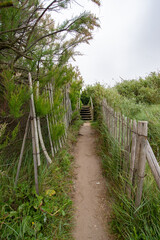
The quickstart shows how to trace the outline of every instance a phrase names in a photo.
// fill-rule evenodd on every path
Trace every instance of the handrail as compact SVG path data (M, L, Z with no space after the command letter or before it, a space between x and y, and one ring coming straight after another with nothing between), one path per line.
M94 110L92 98L90 95L89 105L91 106L91 111L92 121L94 117Z
M90 102L92 111L93 109L93 103L91 95L90 97Z
M158 162L150 145L147 139L147 160L150 167L153 175L158 186L158 187L160 191L160 167Z

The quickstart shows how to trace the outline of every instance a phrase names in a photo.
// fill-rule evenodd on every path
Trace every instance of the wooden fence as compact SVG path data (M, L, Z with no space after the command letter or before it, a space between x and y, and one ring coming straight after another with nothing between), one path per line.
M160 191L160 167L151 147L147 139L148 127L148 121L138 121L130 119L124 116L120 113L115 112L113 108L108 105L104 98L102 102L102 107L103 119L108 128L110 134L117 142L120 147L123 161L121 162L119 170L124 172L126 179L126 186L125 190L129 198L134 198L136 207L140 206L142 196L143 184L144 179L146 175L145 176L145 171L146 161L148 161L152 173ZM136 189L134 196L132 189Z
M69 97L69 85L66 85L66 86L63 93L63 99L62 106L65 111L63 116L62 112L59 114L63 117L60 118L57 116L52 112L48 115L46 115L46 122L48 133L48 137L50 145L50 149L51 149L48 154L48 152L44 142L41 125L41 121L40 117L36 115L35 106L35 97L33 93L32 78L30 72L28 77L29 81L29 84L31 92L30 105L30 112L27 121L24 135L20 154L17 171L15 182L15 187L17 184L18 180L24 152L26 140L29 133L29 126L31 130L32 146L32 147L34 167L34 172L36 192L38 195L39 193L38 178L38 168L41 164L40 153L40 147L46 159L47 163L47 164L51 164L55 154L56 154L58 150L62 147L66 140L67 134L67 130L71 122L72 112L71 101ZM65 128L65 130L63 136L61 136L55 141L53 140L51 132L52 132L52 126L58 124L64 124ZM51 109L54 110L53 107L54 103L53 96L54 92L52 83L48 83L45 87L46 95L48 98L50 105ZM37 80L36 92L36 96L38 99L39 95L39 83ZM77 104L79 107L78 103Z

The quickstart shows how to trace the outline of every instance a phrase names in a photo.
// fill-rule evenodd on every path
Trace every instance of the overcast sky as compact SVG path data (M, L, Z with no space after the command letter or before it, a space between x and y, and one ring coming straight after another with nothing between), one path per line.
M78 50L85 55L76 58L76 64L79 68L84 80L85 85L100 82L101 84L113 86L117 82L121 81L120 77L124 79L132 79L141 76L143 77L153 71L158 71L160 67L160 0L101 0L102 4L100 8L86 0L81 1L81 3L85 7L83 8L75 4L70 12L65 13L67 18L67 14L74 14L85 10L89 10L97 14L100 20L101 25L101 29L94 31L94 38L90 43L90 45L80 45L77 50Z

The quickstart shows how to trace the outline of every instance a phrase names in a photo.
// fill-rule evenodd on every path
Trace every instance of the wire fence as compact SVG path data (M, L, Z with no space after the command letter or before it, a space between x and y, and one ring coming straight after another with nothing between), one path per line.
M5 170L9 167L12 172L13 166L17 166L17 171L12 175L16 176L14 179L14 185L17 186L18 180L20 175L20 171L22 166L22 162L26 164L31 164L25 162L27 154L29 154L29 159L33 158L33 163L34 168L33 170L35 182L36 192L39 195L38 169L41 164L42 159L42 152L43 154L43 160L46 159L47 165L51 164L54 159L55 154L61 149L66 141L68 128L72 120L72 110L71 101L69 95L70 86L67 84L63 87L61 96L62 100L58 106L56 106L56 110L55 112L54 97L54 84L52 84L52 81L45 86L45 92L48 99L45 100L49 102L51 111L45 116L41 117L36 113L35 106L35 99L39 97L39 83L37 80L36 93L33 89L33 86L31 74L29 72L29 84L31 92L30 103L26 107L26 113L21 119L14 122L10 124L6 124L6 122L0 124L0 138L5 131L3 142L5 143L5 147L1 143L0 156L0 163L1 167L0 174L1 175L5 174ZM15 138L11 136L14 132L17 125L18 122L18 133L15 132ZM79 104L77 100L77 111L79 108ZM8 142L6 141L7 137L11 139Z
M129 198L133 198L135 201L135 206L138 207L141 203L143 187L143 183L145 176L145 171L146 161L148 161L150 168L159 189L160 191L160 167L152 149L148 140L147 141L148 129L148 121L138 121L130 119L124 116L120 113L115 112L113 108L108 105L106 99L103 99L102 104L102 109L103 119L108 128L109 133L115 140L118 144L121 150L121 156L123 160L120 165L119 170L124 172L127 179L126 186L125 190ZM133 189L137 188L135 194L133 194Z

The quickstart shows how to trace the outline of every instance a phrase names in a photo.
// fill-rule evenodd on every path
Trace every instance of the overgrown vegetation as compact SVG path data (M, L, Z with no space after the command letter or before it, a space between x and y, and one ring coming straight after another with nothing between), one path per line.
M119 84L113 88L106 89L98 84L94 86L88 86L86 90L92 96L97 118L96 119L98 123L97 128L99 132L100 141L99 142L99 151L102 159L104 171L107 177L110 181L111 194L115 199L113 206L112 229L117 234L119 239L132 240L148 240L150 239L155 240L160 238L160 229L159 225L160 213L159 208L160 210L160 194L148 164L146 167L146 176L144 180L143 198L140 206L136 210L134 201L129 199L124 192L126 185L126 174L121 171L121 164L123 160L123 155L121 152L119 144L109 135L108 130L102 119L100 106L101 104L102 98L106 98L108 103L116 110L133 119L149 121L149 140L159 160L159 135L160 131L159 120L159 115L160 111L159 109L158 100L154 101L154 94L159 91L159 87L158 83L160 82L159 74L153 73L145 79L126 81ZM148 102L149 96L147 91L141 91L139 86L141 83L143 86L150 86L147 84L151 84L152 91L152 96L151 97L152 101ZM136 99L136 95L134 91L137 87L138 91L138 99ZM134 86L134 90L129 87ZM155 80L157 84L154 84ZM153 79L153 86L152 84Z
M96 109L98 106L97 101L101 101L103 97L107 100L108 104L118 112L121 112L123 115L132 119L148 121L149 128L148 131L148 138L151 145L158 160L160 161L159 148L160 150L160 124L159 120L160 116L160 102L158 99L160 91L160 73L152 73L144 79L140 78L139 80L133 80L129 81L125 80L120 83L118 83L115 87L111 88L105 88L99 84L97 84L94 86L88 86L86 90L84 90L84 95L88 96L92 96L95 107L95 117L97 116ZM150 101L148 100L150 95ZM142 87L144 91L141 90Z
M99 22L96 16L89 12L84 11L69 19L65 19L60 23L56 21L55 14L67 10L73 3L80 4L76 1L67 0L45 1L36 0L22 1L14 1L2 0L0 4L0 113L0 176L1 180L0 195L0 208L2 209L0 219L0 239L72 239L69 234L71 201L68 195L70 187L70 163L72 159L67 149L61 151L53 160L53 164L47 168L44 158L41 153L41 165L38 170L39 178L40 196L36 194L34 188L34 172L31 140L31 129L28 133L24 156L17 188L14 190L14 184L20 151L25 130L25 127L30 110L30 99L32 92L34 98L36 115L41 123L42 137L47 151L51 157L50 149L49 134L47 128L47 119L54 151L61 145L64 139L69 122L73 121L79 117L77 112L80 92L83 80L78 69L70 64L70 60L77 54L76 47L82 43L88 43L92 38L92 33L95 27L99 27ZM30 71L33 83L33 92L29 86L28 75ZM68 112L68 107L73 114L68 123L66 120ZM96 5L100 5L100 0L90 0ZM39 88L36 86L39 82Z
M126 178L124 173L120 171L121 162L123 161L122 156L119 145L114 139L110 136L106 127L103 123L99 121L97 125L99 130L101 140L99 145L100 155L102 159L103 166L105 174L108 180L110 180L110 193L115 200L112 207L113 211L112 220L112 224L111 222L112 229L117 235L118 239L133 240L155 240L160 238L160 228L159 223L160 211L159 213L160 205L159 203L160 199L160 194L157 187L152 175L148 166L146 168L147 175L145 178L143 192L143 199L140 206L137 209L133 200L128 199L127 195L123 192L126 186Z
M72 226L72 202L70 197L70 193L72 185L72 164L73 158L70 152L70 148L75 141L79 128L82 123L82 120L76 120L70 128L68 141L71 142L64 147L55 157L53 162L48 168L44 158L41 166L39 174L40 190L40 195L38 196L35 191L33 182L34 180L31 174L33 171L33 166L31 146L29 142L26 151L20 179L17 188L13 188L16 169L16 156L10 156L8 164L4 163L2 157L0 164L1 165L0 178L1 183L0 190L0 206L1 210L0 215L0 231L1 239L44 239L48 240L55 239L72 239L70 230Z

